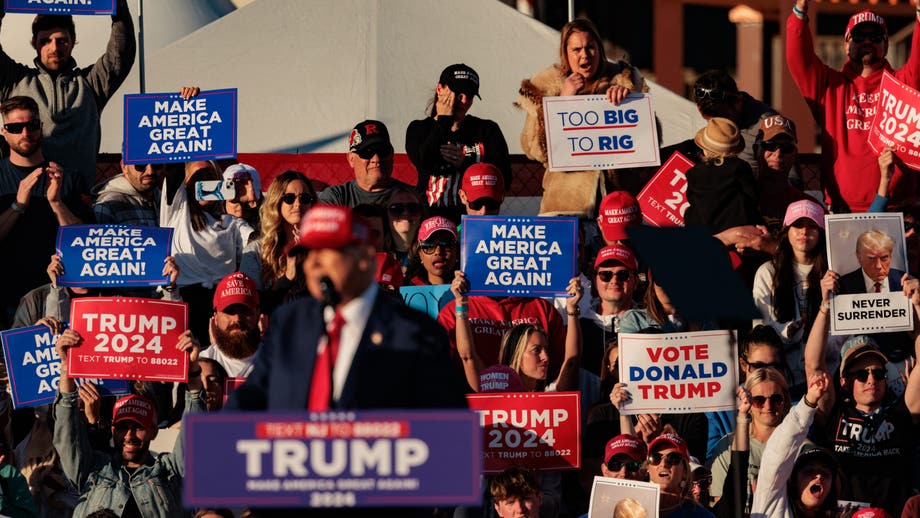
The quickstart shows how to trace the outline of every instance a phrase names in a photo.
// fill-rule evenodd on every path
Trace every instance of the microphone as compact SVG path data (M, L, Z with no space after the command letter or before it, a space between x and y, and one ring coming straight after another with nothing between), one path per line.
M337 291L331 279L327 276L322 276L319 281L320 288L322 295L322 302L325 306L334 307L341 301L341 296Z

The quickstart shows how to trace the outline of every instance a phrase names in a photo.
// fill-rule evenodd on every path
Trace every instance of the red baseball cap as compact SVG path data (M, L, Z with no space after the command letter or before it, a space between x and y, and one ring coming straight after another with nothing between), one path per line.
M255 311L259 310L259 299L258 290L255 281L245 274L241 272L235 272L224 277L218 284L215 289L213 301L214 308L218 311L223 311L230 306L237 304L241 304Z
M420 226L418 232L418 241L427 241L436 231L448 231L455 239L457 238L456 225L455 223L447 218L440 216L434 216L423 221Z
M390 254L386 252L377 252L376 257L377 266L376 275L376 282L386 284L396 287L402 286L404 279L404 275L400 266L394 257Z
M845 33L845 41L849 41L852 30L858 25L865 23L872 23L879 25L886 37L888 36L887 26L884 19L870 10L864 10L851 16L848 22Z
M669 433L664 433L652 440L649 444L648 452L652 452L666 448L674 448L689 462L689 454L687 446L684 440L677 435Z
M599 251L594 264L595 270L605 262L613 260L621 263L622 265L631 270L638 270L638 264L634 253L627 247L620 245L611 245L603 248Z
M619 454L625 455L635 462L643 462L648 453L646 445L641 439L633 435L627 434L621 434L609 440L605 447L605 453L604 460L606 464L615 456Z
M860 509L853 514L852 513L852 518L891 518L891 515L881 508L871 507L869 508L864 508Z
M145 397L133 394L118 399L114 406L112 424L115 425L122 421L129 420L134 422L147 429L156 429L157 420L155 407L152 401Z
M369 243L371 239L371 233L368 224L359 216L353 215L350 208L336 205L319 204L310 208L304 215L300 223L300 237L296 244L288 251L289 255L303 250L328 248L335 249L340 249L346 246L359 243Z
M605 196L601 202L599 210L599 226L606 241L615 241L627 239L626 227L640 224L642 218L639 206L634 197L628 191L614 191Z
M486 163L475 163L464 171L461 187L469 201L475 201L482 198L488 198L493 199L499 202L503 201L505 188L503 177L500 170L496 166Z

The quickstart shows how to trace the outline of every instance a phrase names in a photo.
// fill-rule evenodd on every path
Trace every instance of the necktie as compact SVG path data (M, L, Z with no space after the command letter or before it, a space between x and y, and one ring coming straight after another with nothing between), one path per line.
M314 366L308 402L308 411L325 411L329 409L332 393L332 373L337 357L341 334L346 320L337 312L327 328L327 343L317 355Z
M876 293L880 293L881 291L881 283L879 282L875 282L874 287L875 294Z

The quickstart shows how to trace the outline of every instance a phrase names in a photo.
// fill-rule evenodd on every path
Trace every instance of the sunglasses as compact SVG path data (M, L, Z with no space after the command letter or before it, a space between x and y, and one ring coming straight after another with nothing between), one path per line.
M32 119L25 122L16 122L3 124L3 128L8 132L14 134L20 134L24 128L29 131L36 131L42 127L42 122L38 119Z
M641 466L641 462L632 461L628 461L624 462L620 461L610 460L606 465L608 469L613 472L618 472L625 466L627 472L637 472Z
M388 208L389 213L394 216L398 216L406 213L411 216L421 214L421 204L416 202L409 202L407 203L394 203L389 205Z
M851 41L855 43L860 44L867 40L871 41L872 43L877 44L882 43L886 39L884 35L876 33L871 34L851 34Z
M354 151L359 157L366 160L371 158L376 155L382 158L388 158L393 155L393 151L392 147L383 145L373 145L362 149Z
M298 194L292 193L286 193L280 197L282 202L288 205L294 205L295 200L299 200L301 205L312 205L315 200L311 194L307 193L302 193Z
M653 466L657 466L661 464L664 459L665 467L670 467L681 463L684 459L684 457L678 453L672 452L665 455L656 452L649 455L648 460L649 464Z
M867 368L859 371L852 372L847 375L848 378L854 378L862 383L866 383L870 374L875 381L881 381L886 379L887 373L885 369L873 369Z
M756 408L762 408L766 403L768 399L772 407L778 407L784 403L785 397L781 394L777 393L769 396L769 397L761 395L751 397L751 401L752 405Z
M796 151L796 146L792 143L786 142L778 143L769 141L765 141L760 144L763 151L770 152L774 152L778 150L782 153L787 154L791 153Z
M597 275L600 280L604 282L609 282L615 277L617 282L624 283L631 279L631 274L629 270L622 270L614 271L606 270L604 271L598 271Z
M481 210L484 206L487 211L495 211L499 210L501 204L499 201L489 198L480 198L480 199L473 201L468 202L470 209L477 211Z
M420 250L426 254L430 255L435 253L437 248L440 247L442 251L452 250L457 244L457 242L453 240L442 240L438 241L423 241L419 243Z
M749 366L753 369L757 369L772 368L779 370L781 370L781 365L776 362L764 363L766 362L752 362L745 360L748 366Z
M135 164L132 166L136 172L141 173L145 172L148 167L150 167L156 170L162 169L166 166L163 164Z
M723 89L718 87L710 88L696 87L694 90L694 95L696 100L702 100L708 98L716 102L720 102L728 98L734 97L732 93L727 92Z

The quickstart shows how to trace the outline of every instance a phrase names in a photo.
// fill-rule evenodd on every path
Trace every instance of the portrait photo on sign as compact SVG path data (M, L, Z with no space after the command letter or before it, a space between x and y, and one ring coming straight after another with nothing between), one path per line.
M903 295L902 281L907 270L907 260L903 216L900 212L871 214L827 215L826 220L829 269L838 274L838 291L831 300L831 334L839 335L844 334L904 331L913 329L913 317L908 299Z
M596 476L592 486L588 518L658 518L660 489L659 485L654 483Z

